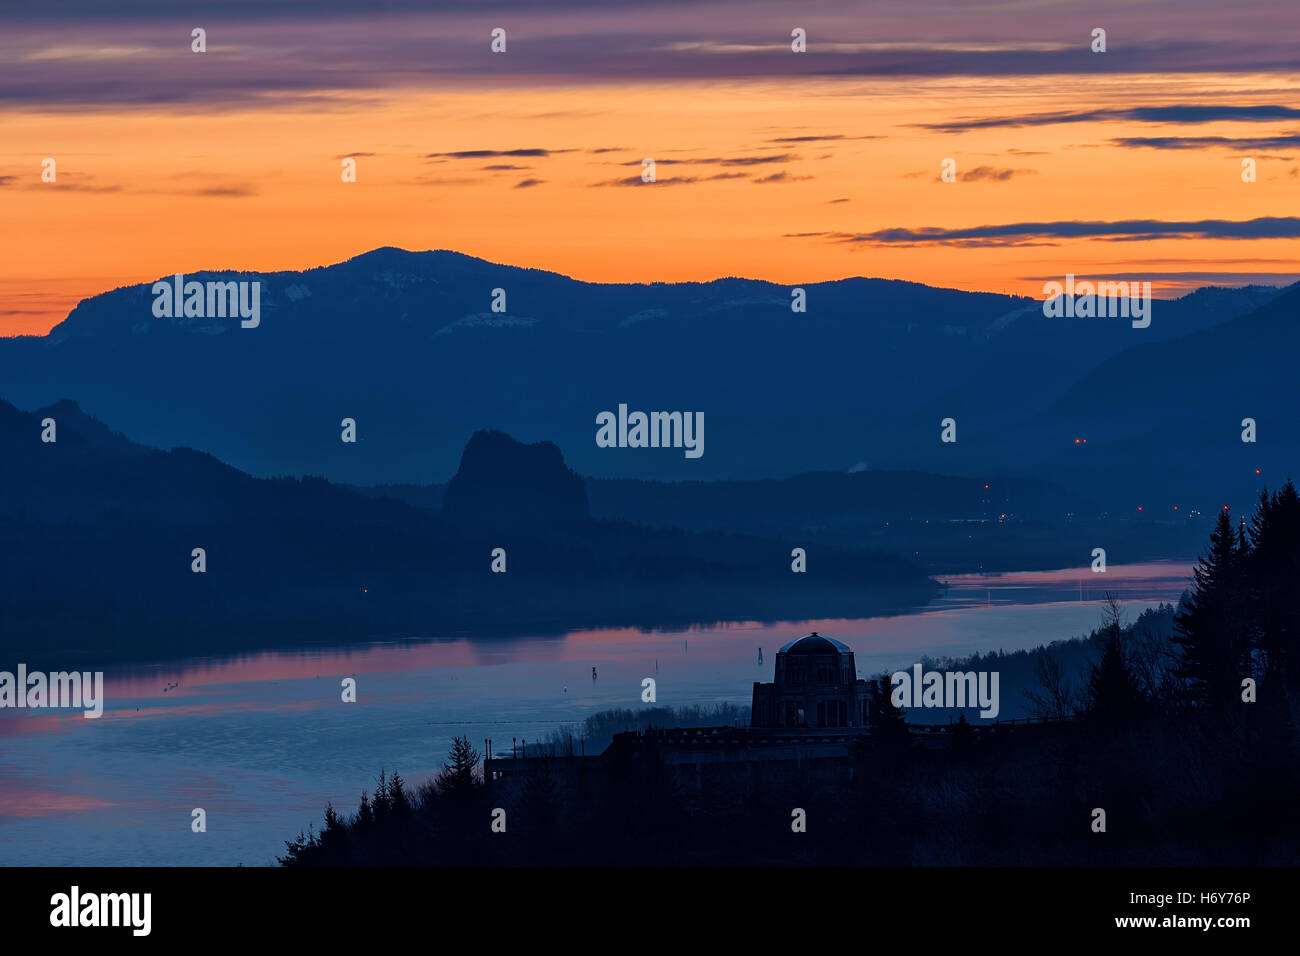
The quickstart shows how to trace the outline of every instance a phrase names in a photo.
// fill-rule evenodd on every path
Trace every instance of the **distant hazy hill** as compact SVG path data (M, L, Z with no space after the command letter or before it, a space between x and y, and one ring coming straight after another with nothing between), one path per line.
M0 653L82 668L96 661L223 652L259 647L472 633L531 633L585 626L670 625L722 619L798 619L822 614L854 616L910 606L928 599L934 586L914 564L895 555L809 541L817 563L807 575L790 573L790 542L733 534L657 530L587 517L583 485L552 444L525 446L498 432L473 436L443 511L418 508L392 498L363 496L319 478L258 479L186 447L163 451L136 445L67 402L29 414L0 401ZM495 547L507 550L507 573L490 572ZM191 571L194 548L205 549L206 572ZM57 442L40 441L45 419L53 419Z
M807 541L856 547L864 545L908 555L931 574L1059 568L1090 562L1093 548L1105 547L1116 562L1131 563L1155 559L1193 559L1202 548L1214 516L1185 507L1181 512L1133 511L1113 515L1095 501L1049 481L990 475L987 480L913 472L860 471L851 473L808 473L785 479L707 482L672 482L587 478L584 482L592 516L661 528L744 533L799 544ZM446 485L352 487L368 497L392 497L420 508L440 508ZM510 490L503 489L497 499L510 497Z
M992 477L987 480L907 471L861 471L839 473L823 472L794 475L789 478L707 482L585 478L581 513L659 526L753 530L761 527L794 528L829 522L844 524L904 519L973 520L1012 514L1019 518L1054 519L1071 514L1086 516L1100 511L1098 503L1046 480ZM351 490L372 497L387 495L423 508L440 508L456 479L451 484L348 486ZM483 436L502 434L481 431L470 440L458 479L464 476L465 464Z
M810 528L830 524L849 526L889 520L986 520L1009 514L1021 519L1062 519L1068 514L1091 516L1100 509L1096 502L1045 480L991 477L989 481L909 471L889 472L861 471L854 473L806 473L779 480L662 483L633 480L588 479L588 492L594 514L648 523L697 528L723 528L756 531L762 528Z
M84 301L46 337L0 341L0 389L23 408L67 398L151 445L195 445L254 475L315 474L356 484L442 482L455 470L465 436L488 424L527 442L554 440L580 474L611 478L736 479L783 477L807 471L844 471L860 462L875 470L918 470L978 477L1053 466L1048 476L1068 485L1073 463L1058 461L1054 450L1071 437L1063 420L1041 418L1069 385L1130 348L1222 326L1277 296L1273 289L1204 290L1174 302L1157 302L1151 328L1135 331L1123 320L1045 319L1031 299L864 278L805 284L807 312L791 312L791 287L744 279L674 284L590 284L541 271L502 266L454 253L379 249L343 263L298 273L191 275L186 278L261 281L261 326L241 329L238 318L154 318L149 285L120 289ZM632 410L700 411L705 415L705 455L692 461L679 449L597 448L595 416L623 402ZM1161 407L1116 410L1125 420L1177 408L1183 396L1152 392ZM958 443L939 443L940 418L958 419ZM355 418L359 442L339 442L340 421ZM1212 461L1208 470L1179 469L1190 480L1223 478ZM1090 450L1123 421L1106 420L1090 438ZM495 288L506 293L506 312L491 311ZM1119 457L1106 467L1119 478L1130 474ZM1231 337L1223 347L1249 352L1251 343Z
M1212 509L1229 503L1235 511L1254 505L1253 496L1243 493L1265 483L1275 490L1290 476L1300 477L1300 377L1297 373L1297 352L1300 347L1300 286L1294 286L1261 307L1226 323L1175 340L1142 345L1108 359L1054 401L1039 408L1025 435L1092 435L1086 449L1071 448L1065 440L1048 466L1057 472L1071 471L1077 487L1093 489L1100 497L1131 486L1148 493L1130 502L1167 511L1174 503L1191 499ZM1252 444L1241 441L1243 418L1256 419L1258 440ZM1207 501L1196 491L1222 487L1223 501Z

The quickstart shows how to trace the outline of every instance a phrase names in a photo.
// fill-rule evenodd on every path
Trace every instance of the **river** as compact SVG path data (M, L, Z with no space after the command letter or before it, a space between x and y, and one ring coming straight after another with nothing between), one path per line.
M464 734L479 747L490 737L499 751L515 737L534 740L603 708L640 706L641 679L655 677L659 705L749 704L753 680L770 680L777 647L814 629L852 647L862 676L909 667L921 656L958 656L990 649L1013 650L1085 634L1099 623L1104 590L1123 601L1126 619L1162 601L1175 602L1191 576L1185 562L1111 567L1103 576L1080 570L953 576L944 595L916 613L866 619L726 624L671 631L589 630L548 637L439 640L173 661L106 672L104 716L86 720L79 711L0 710L0 862L9 865L271 865L286 840L320 819L326 801L350 812L382 767L418 784L438 769L453 736ZM357 701L344 704L340 682L350 676L356 679ZM192 809L206 810L206 833L191 832Z

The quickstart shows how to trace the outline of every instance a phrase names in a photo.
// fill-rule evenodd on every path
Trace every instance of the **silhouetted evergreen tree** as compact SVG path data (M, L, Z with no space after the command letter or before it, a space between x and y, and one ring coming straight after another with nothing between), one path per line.
M440 862L461 864L480 861L484 853L484 841L489 833L489 817L483 803L483 787L477 772L479 755L466 736L454 738L446 761L435 779L430 806L434 822L432 838L437 847L436 853Z
M348 841L348 830L346 821L341 817L330 802L326 808L324 816L325 824L318 838L318 846L321 854L327 862L335 863L340 862L345 858Z
M411 800L404 781L398 773L394 772L389 781L388 792L392 816L399 820L405 820L410 814L412 810Z
M300 832L298 838L292 841L285 841L286 851L285 855L276 859L283 866L295 866L318 865L324 862L320 857L318 850L319 845L314 833L310 827L307 833Z
M1122 725L1138 719L1145 711L1145 701L1124 650L1120 605L1112 595L1107 594L1102 633L1101 653L1097 663L1090 668L1087 685L1088 716L1095 721L1110 726Z
M374 819L374 815L367 792L363 791L360 799L356 822L358 826L363 828L373 825Z
M390 815L391 801L388 791L388 784L385 773L382 769L377 781L375 794L371 802L373 809L376 824L380 824L386 821Z
M1297 642L1300 638L1300 602L1295 591L1300 578L1300 498L1292 481L1288 479L1281 491L1269 496L1267 492L1262 493L1251 522L1251 537L1253 546L1248 565L1251 584L1250 595L1254 621L1254 642L1257 649L1261 684L1271 684L1273 688L1265 693L1277 698L1277 690L1295 691L1300 680Z
M1174 641L1181 649L1180 675L1187 680L1198 703L1214 711L1226 711L1238 698L1241 679L1250 674L1251 631L1249 590L1247 586L1246 567L1250 552L1242 553L1239 536L1233 529L1229 512L1225 509L1218 514L1208 553L1200 558L1194 572L1195 584L1184 607L1175 618Z
M469 792L475 785L475 775L479 758L477 751L466 737L456 736L453 741L448 757L436 779L436 787L440 794L446 796L454 796Z
M881 752L896 753L907 750L911 743L911 736L905 717L905 709L894 706L891 699L892 685L889 675L882 675L875 681L875 692L871 700L872 736Z

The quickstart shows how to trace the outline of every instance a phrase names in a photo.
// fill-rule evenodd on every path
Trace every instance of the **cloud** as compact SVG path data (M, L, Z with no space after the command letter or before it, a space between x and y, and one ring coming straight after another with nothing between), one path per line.
M1205 0L1152 0L1131 17L1125 10L1124 42L1102 57L1089 53L1086 29L1063 26L1055 12L1060 0L1004 0L976 14L946 0L912 0L894 15L865 22L853 0L821 0L810 28L808 55L790 54L788 4L719 0L688 6L681 0L645 5L621 0L370 0L222 0L220 25L209 27L208 52L199 58L189 52L186 6L173 0L61 0L57 3L0 3L0 102L22 109L144 107L195 102L211 109L294 104L355 108L359 99L403 94L415 84L432 91L454 88L535 89L539 84L613 86L629 81L796 80L801 77L1012 77L1235 72L1291 78L1295 70L1293 39L1300 26L1300 7L1271 0L1243 0L1228 6ZM501 16L511 31L510 56L486 58L484 15ZM1195 28L1173 37L1167 24L1187 18L1186 4L1198 6ZM728 41L682 42L686 10L692 34ZM26 55L56 56L58 69Z
M1236 150L1253 150L1282 149L1300 147L1300 131L1273 136L1240 138L1217 136L1193 137L1127 137L1115 138L1110 141L1112 145L1133 149L1148 148L1170 150L1203 149L1218 147Z
M959 179L964 182L987 181L1005 182L1017 175L1036 174L1036 170L1026 169L1000 168L989 166L979 166L960 174Z
M791 176L785 171L779 171L763 177L756 177L751 181L761 184L793 182L813 179L813 176Z
M684 176L658 180L652 183L644 183L639 175L631 177L613 179L589 184L592 187L621 186L659 186L695 184L712 181L749 178L744 173L728 173L724 172L708 176Z
M1300 109L1278 105L1269 104L1246 106L1216 105L1179 105L1039 113L1008 117L994 117L913 125L920 129L952 133L995 128L1018 128L1073 123L1118 121L1177 124L1194 124L1223 121L1254 122L1270 122L1300 118Z
M1011 246L1056 245L1062 240L1079 239L1099 239L1105 241L1140 241L1162 239L1212 239L1245 240L1281 238L1300 238L1300 217L1263 217L1239 222L1220 220L1179 221L1137 220L1110 222L1065 221L1017 223L959 228L929 227L895 227L867 233L826 232L800 235L815 236L838 242L904 246L947 245L956 246Z
M801 157L795 154L784 153L759 156L715 157L680 159L668 159L656 160L657 165L710 165L733 166L749 166L798 161ZM642 165L642 160L638 159L620 163L626 166L638 166Z
M1050 53L1070 50L1071 44L1059 41L1034 42L1016 41L1009 42L924 40L880 41L814 41L816 51L823 54L920 53L1020 53L1027 52ZM777 42L746 42L706 40L676 41L668 44L663 48L668 51L735 55L761 53L787 53L790 48L788 42L783 39Z
M115 193L123 191L122 185L98 186L81 183L69 183L59 180L53 183L34 182L22 187L29 189L48 189L66 192L74 192L98 194Z
M415 185L439 186L452 185L475 185L490 181L480 177L453 177L431 176L420 176L410 182Z
M188 195L217 198L244 198L257 195L258 191L250 185L233 184L229 185L202 188L188 192Z
M13 5L3 18L18 21L62 21L74 18L116 20L123 17L150 20L173 14L177 7L176 0L118 0L107 6L100 0L60 0L55 4ZM477 13L482 9L519 12L535 9L536 3L529 0L382 0L382 13L389 16L401 13L430 14L452 14L462 10ZM228 17L280 18L303 12L304 0L223 0L221 8ZM376 3L372 0L312 0L307 6L313 14L325 15L371 17L376 14ZM610 5L609 0L553 0L547 7L580 11L591 10ZM691 0L660 0L663 6L681 5Z
M520 171L530 169L531 167L522 165L512 164L493 164L480 167L485 171Z
M527 178L517 183L514 188L530 188L541 184L545 182L544 180L532 178Z
M833 135L809 135L782 137L773 138L766 141L773 143L791 143L818 142L840 140L846 139L848 137L838 134Z
M876 135L849 136L840 134L827 134L825 135L803 135L772 138L766 141L772 143L790 143L823 142L846 140L867 140L883 138Z
M1123 272L1129 275L1140 274L1141 279L1160 285L1164 289L1177 288L1189 290L1211 285L1239 287L1248 285L1285 286L1295 283L1300 277L1300 272L1179 271L1155 272L1137 268L1132 263L1123 267ZM1075 274L1075 281L1111 281L1117 278L1117 273L1097 273L1093 274ZM1020 277L1024 281L1061 281L1061 274Z
M1017 175L1036 174L1037 170L1018 168L1008 168L988 166L978 166L965 171L959 174L958 179L963 182L977 182L981 181L998 182L1008 181ZM927 170L922 170L902 174L902 178L911 179L929 177L932 182L943 182L942 177Z
M559 150L539 148L521 148L505 150L482 149L432 153L426 154L424 158L433 159L441 158L460 159L469 159L522 157L543 158L557 154L577 151L572 149L563 149Z
M84 43L48 46L33 50L23 55L20 59L25 62L66 61L83 62L101 60L115 60L132 59L147 55L160 53L159 48L155 47L102 45L98 43Z

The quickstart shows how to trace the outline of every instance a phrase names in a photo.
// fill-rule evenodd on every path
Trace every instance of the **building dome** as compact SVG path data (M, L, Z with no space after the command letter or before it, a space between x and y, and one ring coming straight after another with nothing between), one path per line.
M780 648L778 653L799 655L813 654L848 653L851 649L839 641L820 635L815 631L808 635L790 642Z
M872 689L868 682L857 677L854 653L848 646L834 639L813 632L781 646L776 656L772 683L755 682L751 716L751 727L797 729L867 727L870 718Z

